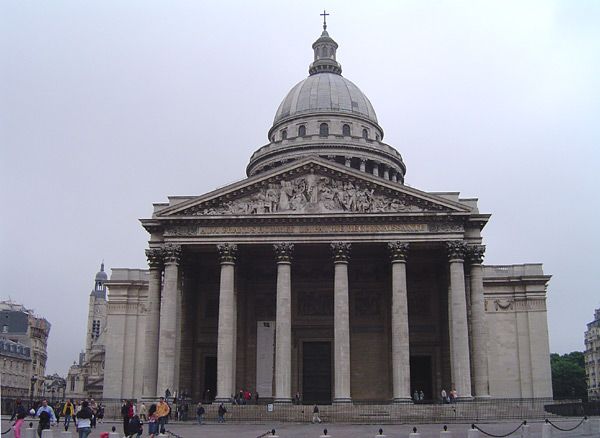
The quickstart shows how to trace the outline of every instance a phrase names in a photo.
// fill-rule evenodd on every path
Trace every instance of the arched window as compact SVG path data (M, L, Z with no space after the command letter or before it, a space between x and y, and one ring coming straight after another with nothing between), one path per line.
M348 124L344 124L343 127L343 136L349 136L351 135L350 130L350 126Z
M306 126L304 125L300 125L298 129L298 136L301 137L305 137L306 135Z
M377 133L376 135L376 141L379 141L380 139L380 137Z
M362 132L362 136L364 139L368 139L368 133L367 129L363 129Z
M327 123L321 123L320 126L319 135L322 136L328 136L329 134L329 128Z
M283 140L287 139L287 130L285 129L281 131L281 139Z

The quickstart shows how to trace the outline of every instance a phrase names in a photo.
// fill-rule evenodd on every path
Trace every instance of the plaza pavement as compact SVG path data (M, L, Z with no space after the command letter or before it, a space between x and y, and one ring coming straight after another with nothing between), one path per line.
M191 422L180 423L175 422L168 425L167 429L182 438L204 437L209 438L257 438L273 428L280 438L318 438L326 427L332 438L374 438L380 426L376 424L371 425L335 424L309 424L289 423L267 424L241 424L233 423L217 424L213 422L200 426ZM513 430L520 424L516 420L515 421L499 422L476 423L480 428L489 433L497 435L503 435ZM407 438L412 430L413 425L381 425L387 438ZM553 438L561 437L600 437L600 419L594 418L593 425L596 431L594 435L583 435L581 427L571 432L561 432L553 429ZM423 424L416 426L422 438L439 438L443 424ZM118 432L122 432L121 422L109 421L98 425L88 438L99 438L101 431L110 431L114 425ZM448 424L448 430L452 431L452 438L466 438L469 424ZM554 423L565 429L572 427L581 421L581 418L553 419ZM542 421L533 421L528 423L530 426L531 438L542 438ZM10 424L7 417L2 416L2 432L5 432ZM12 430L2 436L8 438L14 437ZM72 425L70 429L73 433L73 438L78 438ZM510 437L521 437L520 431ZM60 434L54 433L55 438L63 438ZM65 429L61 426L54 431L61 431ZM147 432L142 437L148 437ZM29 419L24 426L29 424Z

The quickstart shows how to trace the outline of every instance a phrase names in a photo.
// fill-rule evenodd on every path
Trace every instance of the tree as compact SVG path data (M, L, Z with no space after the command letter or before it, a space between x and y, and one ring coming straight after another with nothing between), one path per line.
M567 354L561 355L554 353L551 354L551 359L552 381L554 396L556 398L580 398L587 399L587 386L585 369L584 354L576 351Z

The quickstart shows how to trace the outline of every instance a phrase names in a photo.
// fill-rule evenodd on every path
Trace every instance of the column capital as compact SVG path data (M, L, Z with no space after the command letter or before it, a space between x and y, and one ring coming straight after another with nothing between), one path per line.
M275 243L273 246L277 263L291 263L293 250L294 248L294 244L289 242L281 242L279 243Z
M237 255L237 244L223 243L225 244L218 244L217 249L219 253L220 261L221 264L228 263L235 263Z
M349 261L350 257L351 244L348 242L332 242L331 247L333 254L334 263L346 263Z
M164 263L167 264L178 264L181 259L181 253L182 247L181 245L168 243L163 246L162 250Z
M446 244L447 253L449 260L457 259L464 260L467 252L467 245L464 241L460 240L456 240L454 241L447 241Z
M148 261L149 269L154 270L160 269L163 265L163 252L162 248L151 248L144 250Z
M467 253L469 260L472 264L482 264L486 247L485 245L476 244L468 245L468 249Z
M390 260L391 258L392 263L397 262L406 262L410 245L410 244L406 242L395 241L393 242L388 242L387 244L390 255Z

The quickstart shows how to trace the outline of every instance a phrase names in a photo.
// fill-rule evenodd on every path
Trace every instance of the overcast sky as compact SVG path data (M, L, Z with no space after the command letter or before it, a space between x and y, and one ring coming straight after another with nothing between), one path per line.
M340 46L337 54L345 75L371 99L385 133L385 141L399 150L407 166L406 183L425 191L460 191L462 196L479 198L480 211L493 214L484 231L487 264L543 262L545 272L553 276L548 288L548 313L551 352L583 350L583 333L600 301L599 283L600 95L600 1L535 1L271 1L3 1L0 7L0 186L2 201L0 254L1 298L19 301L51 321L47 372L64 374L84 346L89 294L102 258L111 267L147 267L144 254L148 237L137 219L151 216L151 202L165 201L168 195L198 195L243 177L250 154L265 143L277 107L290 88L305 77L312 58L311 45L321 32L321 9L330 11L328 31Z

